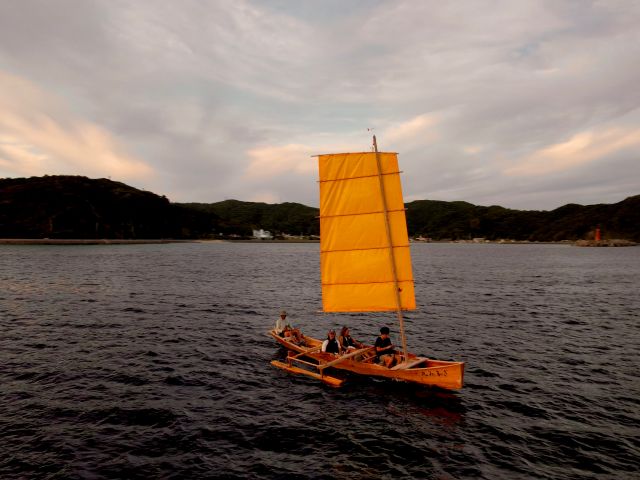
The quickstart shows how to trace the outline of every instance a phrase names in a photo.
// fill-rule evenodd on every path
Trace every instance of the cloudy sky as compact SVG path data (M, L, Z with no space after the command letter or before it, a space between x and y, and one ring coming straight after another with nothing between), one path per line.
M572 1L552 0L418 1L386 0L20 0L0 0L0 178L76 173L94 178L106 177L183 202L211 202L226 199L317 204L316 163L311 154L369 150L371 128L382 150L399 152L406 199L464 200L476 204L525 209L552 209L567 203L613 203L640 192L640 2L633 0Z

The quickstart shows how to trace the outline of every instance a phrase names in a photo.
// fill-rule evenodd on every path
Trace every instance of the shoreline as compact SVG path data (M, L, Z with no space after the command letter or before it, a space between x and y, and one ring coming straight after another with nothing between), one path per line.
M251 239L132 239L51 239L47 238L33 239L0 239L0 245L131 245L185 243L238 243L261 244L286 244L321 243L316 239L288 239L284 240L276 239L267 240ZM630 241L622 240L588 241L583 240L573 241L474 241L465 240L420 241L411 240L410 244L414 245L421 244L442 244L485 245L489 244L494 245L565 245L569 246L610 247L637 246L638 244Z
M104 244L108 245L121 244L157 244L180 243L195 243L195 240L180 240L158 239L77 239L0 239L0 245L86 245L100 245Z

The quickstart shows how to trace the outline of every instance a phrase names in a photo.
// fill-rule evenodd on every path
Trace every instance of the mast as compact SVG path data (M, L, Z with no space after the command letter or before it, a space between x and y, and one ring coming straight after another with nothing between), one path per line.
M398 320L403 353L405 362L408 361L406 337L404 327L404 321L402 313L400 291L398 279L396 263L393 250L393 247L387 202L384 184L382 172L382 168L375 135L373 135L373 143L377 165L378 177L382 199L385 227L387 236L390 262L393 276L395 293L397 320Z

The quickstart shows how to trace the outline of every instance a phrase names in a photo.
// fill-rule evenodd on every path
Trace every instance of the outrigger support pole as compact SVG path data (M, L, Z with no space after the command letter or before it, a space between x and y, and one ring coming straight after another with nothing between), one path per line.
M375 347L364 347L366 348L359 349L347 354L343 355L336 359L329 362L323 363L318 365L318 369L321 373L325 369L331 367L335 365L343 362L353 357L366 352L374 348Z
M408 362L408 355L406 337L404 327L404 321L402 313L402 308L398 278L393 246L387 201L382 172L382 167L377 144L376 136L373 134L373 143L377 165L379 183L383 205L385 226L387 235L390 261L393 275L396 305L396 311L399 325L402 347L404 358L404 362Z

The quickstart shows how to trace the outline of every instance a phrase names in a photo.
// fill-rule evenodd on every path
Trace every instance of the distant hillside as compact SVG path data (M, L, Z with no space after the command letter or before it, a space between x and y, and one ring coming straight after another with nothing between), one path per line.
M273 232L304 236L319 235L318 209L295 203L270 204L253 202L244 202L236 200L226 200L221 202L208 204L202 203L189 203L179 204L186 208L190 208L207 214L214 215L219 218L219 232L225 234L237 234L251 236L253 229L265 229Z
M210 232L215 218L171 203L164 197L136 189L125 184L104 179L91 179L80 176L45 176L28 178L0 179L0 238L52 238L66 239L70 238L89 239L95 238L124 239L192 238Z
M464 202L448 202L424 200L411 202L406 205L409 235L420 235L438 240L443 239L464 239L482 237L492 240L503 239L538 241L554 241L592 238L596 227L600 226L604 238L617 238L640 241L640 194L611 205L601 204L584 206L575 204L569 204L551 211L525 211L508 209L498 206L477 206Z
M318 209L295 203L271 204L230 200L214 203L171 203L164 197L106 179L91 179L79 176L46 176L28 178L0 179L0 238L156 239L161 238L191 239L202 238L250 237L252 229L266 229L273 233L309 236L319 234ZM640 194L615 204L582 205L570 204L551 211L525 211L508 209L498 206L478 206L465 202L423 200L406 203L409 236L425 236L435 240L483 238L492 240L503 239L542 241L589 239L599 224L605 239L617 238L640 242Z

